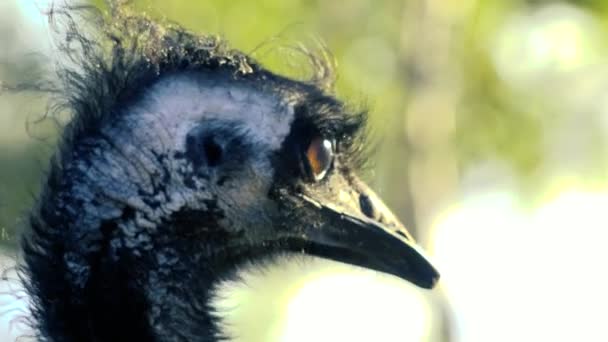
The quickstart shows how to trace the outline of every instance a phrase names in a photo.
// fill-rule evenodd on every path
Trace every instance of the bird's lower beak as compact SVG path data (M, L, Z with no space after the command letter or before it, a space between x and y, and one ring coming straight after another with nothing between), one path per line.
M394 227L390 227L372 219L362 216L350 215L327 203L323 203L310 197L302 196L302 205L318 213L314 224L306 225L303 238L306 242L305 252L314 255L394 275L411 282L416 285L428 289L433 288L439 278L439 274L405 231Z

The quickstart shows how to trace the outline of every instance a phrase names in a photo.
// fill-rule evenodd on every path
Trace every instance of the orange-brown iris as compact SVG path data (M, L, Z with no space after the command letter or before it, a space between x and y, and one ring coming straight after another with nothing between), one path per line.
M331 141L321 138L314 138L311 142L306 152L306 156L313 176L315 180L319 180L323 178L331 166L333 158L333 147Z

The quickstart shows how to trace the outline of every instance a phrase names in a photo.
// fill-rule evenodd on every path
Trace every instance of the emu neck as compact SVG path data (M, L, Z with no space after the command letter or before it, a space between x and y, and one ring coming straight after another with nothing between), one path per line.
M267 263L246 265L238 273L238 279L217 284L211 306L217 311L219 330L232 341L244 342L313 341L427 341L429 330L429 310L424 293L408 283L394 277L328 260L306 256L285 255Z

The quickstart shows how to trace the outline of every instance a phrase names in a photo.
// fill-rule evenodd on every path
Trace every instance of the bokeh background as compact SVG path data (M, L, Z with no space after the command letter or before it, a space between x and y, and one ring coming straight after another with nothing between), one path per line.
M608 341L607 315L608 203L608 2L601 0L554 1L530 0L383 0L309 1L299 0L169 1L135 0L131 5L149 15L178 23L195 32L220 35L273 70L297 77L303 77L291 45L322 41L332 52L338 65L337 93L341 98L370 107L370 126L379 146L373 156L375 168L365 176L405 222L443 272L441 289L424 303L434 312L428 318L429 329L442 332L426 339L440 341ZM53 120L40 120L46 104L44 94L6 92L0 95L0 247L14 252L16 237L38 188L59 127ZM13 85L51 70L52 60L58 57L44 16L49 0L0 0L0 80Z

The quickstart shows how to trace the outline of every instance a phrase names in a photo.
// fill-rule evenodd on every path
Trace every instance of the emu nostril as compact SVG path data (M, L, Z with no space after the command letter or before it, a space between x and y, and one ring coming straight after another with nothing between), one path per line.
M368 195L361 193L359 196L359 203L361 210L363 214L370 218L375 218L375 210L372 201Z

